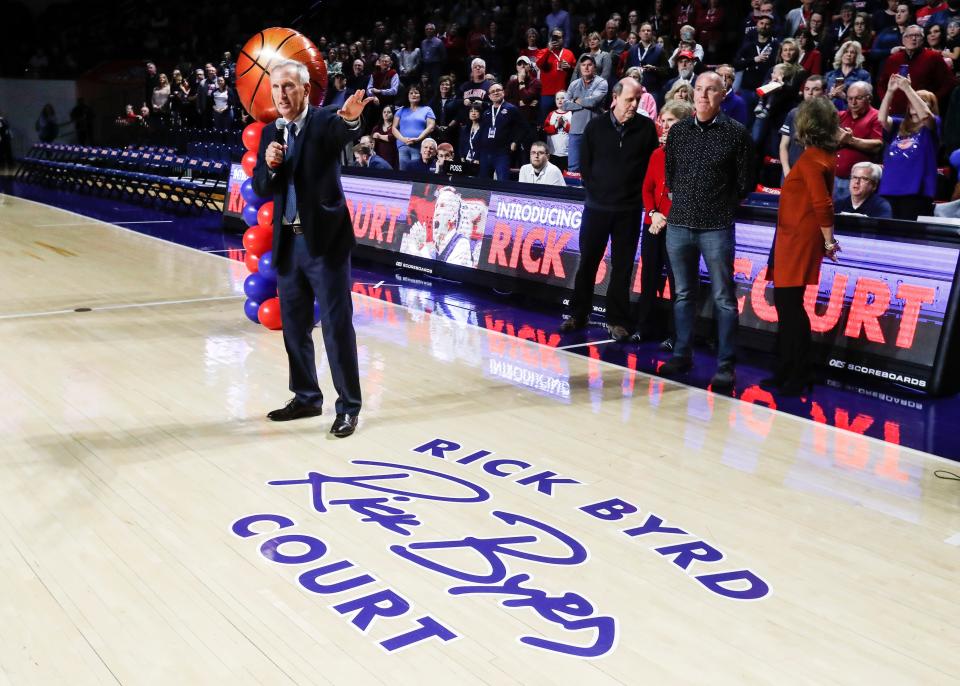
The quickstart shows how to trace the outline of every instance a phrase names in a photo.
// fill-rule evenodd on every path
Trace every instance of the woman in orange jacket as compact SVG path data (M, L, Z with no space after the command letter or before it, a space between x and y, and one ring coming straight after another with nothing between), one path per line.
M781 193L776 230L766 277L773 282L775 307L778 315L778 367L773 377L764 380L762 384L779 388L783 395L798 395L811 385L811 325L804 304L806 286L819 284L821 262L824 255L836 262L840 247L834 236L834 211L832 197L836 159L836 135L839 125L838 114L833 104L825 98L814 98L801 104L796 115L795 129L798 142L806 148L784 181Z

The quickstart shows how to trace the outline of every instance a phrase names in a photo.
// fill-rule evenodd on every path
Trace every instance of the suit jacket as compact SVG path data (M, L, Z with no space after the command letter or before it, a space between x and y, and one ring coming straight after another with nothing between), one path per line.
M349 127L336 112L336 108L319 108L310 106L302 131L298 132L293 156L272 172L265 163L265 152L270 142L277 140L276 134L278 130L270 126L264 127L253 177L253 186L258 195L272 197L274 203L273 226L273 261L279 271L287 270L292 244L292 232L282 229L288 180L292 174L294 181L299 215L310 254L315 257L322 256L335 265L345 261L356 242L340 179L340 158L343 147L352 140L357 130Z
M656 69L643 71L642 78L642 84L647 91L653 93L658 93L663 83L669 76L669 68L667 56L661 45L655 43L641 56L641 44L637 44L628 50L625 68L635 67L652 66Z

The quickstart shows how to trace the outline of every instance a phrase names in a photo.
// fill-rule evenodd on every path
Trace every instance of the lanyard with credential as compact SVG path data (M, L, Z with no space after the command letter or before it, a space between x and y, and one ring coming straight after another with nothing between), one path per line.
M497 116L502 108L502 104L501 106L491 106L491 126L488 132L488 138L493 139L496 135L496 124Z

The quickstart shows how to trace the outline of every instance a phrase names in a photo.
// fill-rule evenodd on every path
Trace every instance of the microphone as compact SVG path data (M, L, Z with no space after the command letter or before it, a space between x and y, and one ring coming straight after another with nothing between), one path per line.
M276 130L275 133L275 141L281 144L284 144L284 131L287 125L286 120L281 117L276 120L275 123Z

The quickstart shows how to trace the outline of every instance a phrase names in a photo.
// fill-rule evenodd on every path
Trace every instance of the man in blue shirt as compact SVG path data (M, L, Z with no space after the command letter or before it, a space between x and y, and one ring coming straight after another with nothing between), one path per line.
M721 104L721 111L728 116L746 126L748 122L749 117L744 99L734 91L733 86L735 79L735 71L731 65L724 64L717 67L716 72L723 79L726 90L726 94Z
M562 8L560 0L551 0L551 13L547 15L545 20L548 34L555 29L562 30L564 37L564 47L569 48L572 34L571 27L571 22L569 13Z
M431 83L437 83L442 73L445 62L447 57L445 45L436 35L436 27L432 22L425 25L425 37L420 46L421 57L424 71L429 75Z

